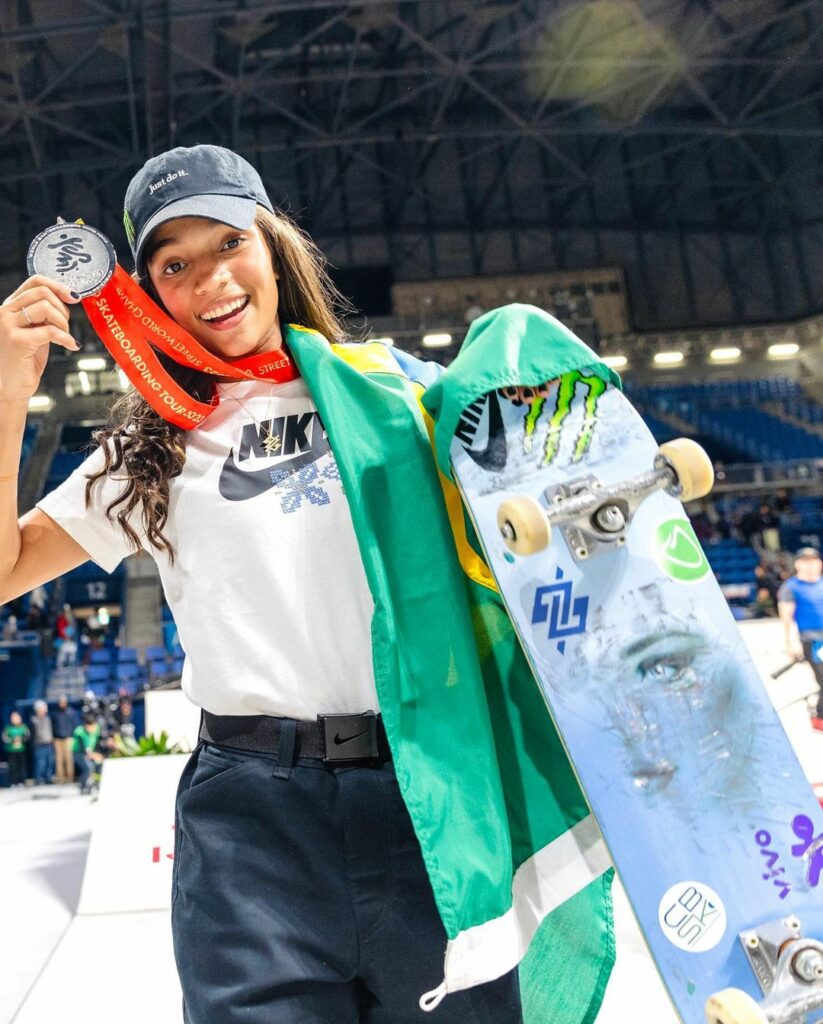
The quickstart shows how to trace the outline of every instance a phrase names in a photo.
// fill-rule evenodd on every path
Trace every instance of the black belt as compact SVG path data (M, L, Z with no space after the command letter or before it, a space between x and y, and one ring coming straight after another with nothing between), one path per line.
M285 722L297 727L285 730L294 737L294 757L312 758L335 763L347 763L357 761L391 760L391 753L381 717L370 711L359 714L318 715L317 721L297 721L264 715L242 716L221 716L202 711L199 738L205 742L246 752L277 755L280 751L280 742Z

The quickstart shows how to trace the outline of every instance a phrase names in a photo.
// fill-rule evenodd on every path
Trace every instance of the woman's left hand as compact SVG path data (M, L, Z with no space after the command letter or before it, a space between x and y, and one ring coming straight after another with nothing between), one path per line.
M516 405L521 405L523 404L532 405L535 401L547 398L551 385L556 381L550 380L536 387L510 386L499 389L499 394L503 397L511 401Z

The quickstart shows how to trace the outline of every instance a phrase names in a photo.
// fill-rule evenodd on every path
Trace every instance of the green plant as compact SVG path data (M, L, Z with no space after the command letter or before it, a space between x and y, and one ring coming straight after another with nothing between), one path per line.
M152 734L146 735L137 740L130 736L126 737L119 734L114 735L114 752L112 756L121 757L155 756L188 752L182 743L169 744L169 734L163 730L158 737Z

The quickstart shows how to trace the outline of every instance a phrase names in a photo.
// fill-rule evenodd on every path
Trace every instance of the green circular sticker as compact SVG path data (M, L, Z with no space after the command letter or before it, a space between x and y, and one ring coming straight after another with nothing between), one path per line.
M671 578L683 582L694 582L704 577L709 571L710 567L692 527L686 519L671 519L661 524L656 531L653 547L655 560L663 572Z

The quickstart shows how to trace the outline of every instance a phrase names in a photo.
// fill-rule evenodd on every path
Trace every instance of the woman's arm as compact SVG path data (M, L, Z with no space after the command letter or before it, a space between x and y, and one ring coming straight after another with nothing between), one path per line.
M17 519L17 483L23 435L27 411L27 400L4 400L0 397L0 581L10 573L19 557L21 542ZM2 595L3 587L0 582L0 602L4 601Z
M0 604L4 604L69 571L89 560L89 555L81 545L40 509L35 508L27 513L18 521L14 521L19 546L17 559L11 569L4 573L0 573ZM0 544L5 543L5 535L0 528Z
M56 577L87 560L88 555L64 530L36 508L17 521L17 482L29 399L38 387L52 343L76 352L78 347L68 330L68 305L76 300L64 286L37 277L26 280L0 307L0 605Z
M39 509L33 509L18 521L17 514L18 487L17 482L28 400L5 400L0 396L0 605L5 603L66 572L88 560L88 554L67 532Z

